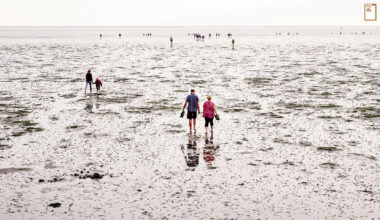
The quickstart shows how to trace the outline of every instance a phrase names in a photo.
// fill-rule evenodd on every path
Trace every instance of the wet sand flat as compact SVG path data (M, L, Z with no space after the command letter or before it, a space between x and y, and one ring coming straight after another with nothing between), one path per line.
M170 47L168 38L76 39L32 39L0 40L0 219L265 219L372 219L380 216L380 39L374 36L287 36L237 37L235 50L231 50L230 39L224 38L196 42L191 37L175 38L174 47ZM204 120L199 116L196 135L188 135L188 120L179 117L183 103L192 87L202 102L211 94L223 120L215 122L215 132L212 138L204 134ZM99 95L84 95L85 73L89 69L104 82Z

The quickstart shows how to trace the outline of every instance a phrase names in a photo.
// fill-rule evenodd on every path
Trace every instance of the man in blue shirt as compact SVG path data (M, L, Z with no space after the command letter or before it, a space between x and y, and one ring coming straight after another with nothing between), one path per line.
M195 90L193 89L191 89L191 94L187 96L186 100L183 107L182 112L188 105L187 109L188 113L187 114L187 118L189 119L189 123L190 133L192 132L192 125L193 123L194 132L196 132L196 126L197 110L199 115L200 114L199 101L199 99L197 95L195 95Z

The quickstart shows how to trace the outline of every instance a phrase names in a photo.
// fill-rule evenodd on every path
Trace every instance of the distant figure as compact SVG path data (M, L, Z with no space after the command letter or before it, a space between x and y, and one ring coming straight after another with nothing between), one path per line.
M87 72L86 77L86 83L85 90L85 94L86 96L87 86L88 84L90 88L90 93L92 93L92 88L93 80L90 68Z
M209 38L211 38L211 33L209 33Z
M122 34L120 32L118 36L120 37L118 38L121 38Z
M196 131L196 126L197 110L199 115L200 114L199 101L199 99L197 95L195 95L195 90L193 89L191 89L191 94L187 96L186 100L182 109L182 112L184 112L184 110L188 104L187 113L187 117L189 120L189 125L190 133L192 133L192 129L193 127L195 133Z
M99 92L101 85L102 87L102 82L98 79L100 78L96 78L95 82L93 83L96 85L97 93Z
M173 45L173 37L171 35L170 40L170 44L172 48Z
M210 123L211 129L211 134L213 134L213 120L216 113L216 110L215 105L211 100L211 96L207 96L207 101L203 105L203 116L205 119L205 129L206 135L208 132L208 126Z
M102 38L102 34L100 34L99 37Z
M232 39L232 48L234 51L234 47L235 41L236 40Z

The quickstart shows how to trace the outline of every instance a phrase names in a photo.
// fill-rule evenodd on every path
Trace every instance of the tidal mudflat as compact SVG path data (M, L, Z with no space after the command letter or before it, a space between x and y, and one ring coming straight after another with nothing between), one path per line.
M74 39L0 39L0 219L7 219L280 219L370 219L379 217L380 207L380 38L369 36L272 36L236 38L235 50L231 50L230 39L222 38L196 42L190 37L175 38L174 47L170 48L168 38L148 38L134 37L115 39L108 38ZM222 120L216 122L214 137L205 136L202 117L198 121L198 132L194 135L188 135L187 121L178 117L185 98L193 87L203 103L208 95L212 95ZM87 69L92 69L93 76L101 79L104 85L99 95L84 95L84 79Z

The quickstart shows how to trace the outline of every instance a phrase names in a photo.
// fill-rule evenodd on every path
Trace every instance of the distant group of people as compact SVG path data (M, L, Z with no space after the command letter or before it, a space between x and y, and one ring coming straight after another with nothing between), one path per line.
M201 40L204 41L205 37L205 36L198 33L194 33L193 35L195 40L196 39L197 41Z
M197 95L195 94L195 90L191 89L191 93L187 96L184 104L182 110L181 117L183 117L185 108L187 107L187 118L189 121L189 128L191 134L194 130L194 134L196 131L196 127L197 111L200 115L199 99ZM207 96L207 100L203 105L203 116L205 119L205 129L206 135L208 132L208 127L210 124L211 130L211 134L213 134L213 124L214 126L213 120L215 116L218 121L219 117L217 113L215 105L211 100L211 96Z
M205 38L205 35L203 35L199 33L191 33L193 34L188 33L189 37L191 35L193 35L194 39L199 40L197 41L202 40L202 42ZM221 36L221 34L220 33L216 33L215 35L217 38ZM232 37L232 34L230 33L227 34L228 37ZM210 39L212 36L212 34L210 33L208 35Z
M118 35L120 39L122 36L122 34L120 33ZM101 34L99 34L99 37L102 38L104 36Z
M96 78L95 83L93 80L92 73L91 75L91 71L90 68L87 72L86 77L85 92L85 96L87 92L87 87L88 85L90 89L90 93L92 93L92 84L95 84L96 85L97 93L99 92L101 85L102 87L102 82L98 79L100 78Z
M298 35L298 32L294 33L291 34L293 35L295 35L293 34ZM276 33L276 35L281 35L283 33ZM290 31L289 33L288 31L287 35L291 35Z
M150 33L143 33L143 36L147 37L151 37L153 35Z

